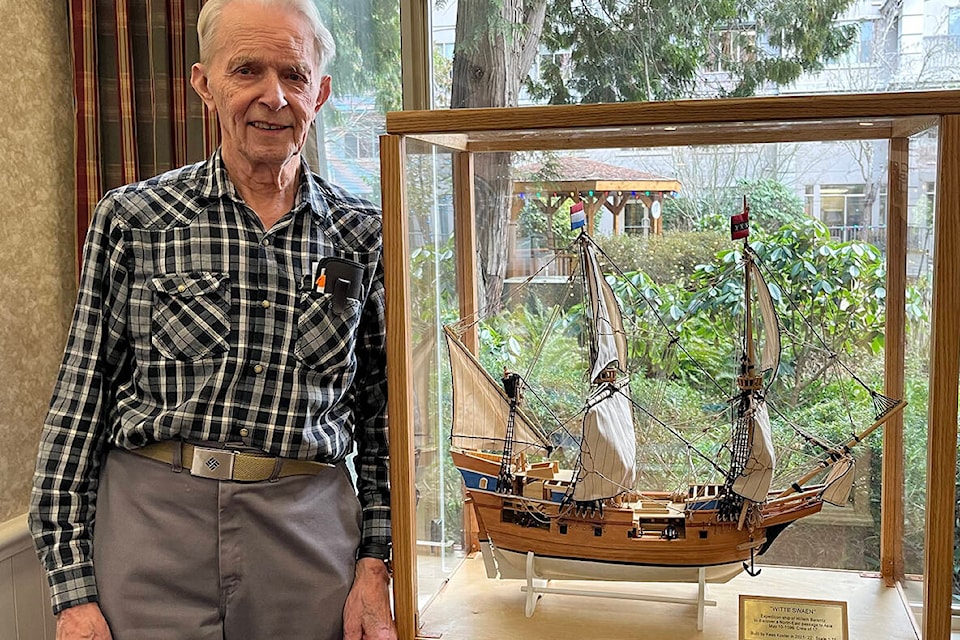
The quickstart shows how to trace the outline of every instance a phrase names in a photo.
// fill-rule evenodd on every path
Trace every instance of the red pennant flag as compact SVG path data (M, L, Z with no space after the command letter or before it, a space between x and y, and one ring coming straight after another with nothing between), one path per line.
M749 237L749 208L746 202L746 197L744 197L744 207L742 213L731 216L731 238L734 240Z

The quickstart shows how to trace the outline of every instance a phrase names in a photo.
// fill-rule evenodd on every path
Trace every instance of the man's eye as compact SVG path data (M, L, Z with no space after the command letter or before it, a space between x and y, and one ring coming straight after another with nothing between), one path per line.
M239 75L250 75L254 72L249 68L245 67L240 68L235 71Z
M292 73L289 75L289 79L296 82L302 82L306 80L305 76L302 75L298 73Z

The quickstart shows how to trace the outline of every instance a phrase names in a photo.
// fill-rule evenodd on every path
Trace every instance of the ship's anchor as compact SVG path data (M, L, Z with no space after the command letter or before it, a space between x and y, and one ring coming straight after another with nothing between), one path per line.
M750 552L750 559L749 566L746 561L742 563L744 569L749 576L755 577L761 573L761 569L756 569L754 561L755 561L755 547L751 547Z

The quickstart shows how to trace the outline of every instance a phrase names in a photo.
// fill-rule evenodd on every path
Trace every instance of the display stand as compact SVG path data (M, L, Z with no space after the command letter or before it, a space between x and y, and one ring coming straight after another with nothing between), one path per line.
M536 585L537 578L534 569L535 554L531 551L527 553L526 570L526 586L521 587L521 591L526 593L525 606L525 614L528 618L533 615L539 598L539 594L555 594L614 599L634 600L678 604L697 605L697 631L703 631L704 609L708 606L717 606L717 601L706 599L706 569L702 567L698 568L697 598L688 598L620 592L579 589L557 588L547 586L551 581L543 580L543 586Z

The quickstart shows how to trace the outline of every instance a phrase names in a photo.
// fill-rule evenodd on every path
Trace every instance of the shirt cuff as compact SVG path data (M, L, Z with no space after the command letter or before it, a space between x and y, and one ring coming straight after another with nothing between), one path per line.
M92 562L52 570L47 572L48 581L50 588L53 611L55 615L68 608L82 604L98 601L98 594Z
M391 544L365 543L367 544L361 544L358 550L357 558L373 558L386 561L391 559Z
M362 512L362 533L360 547L361 552L369 547L376 549L382 547L389 549L392 540L391 529L390 508L387 506L365 507ZM362 554L357 557L364 557Z

